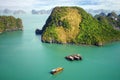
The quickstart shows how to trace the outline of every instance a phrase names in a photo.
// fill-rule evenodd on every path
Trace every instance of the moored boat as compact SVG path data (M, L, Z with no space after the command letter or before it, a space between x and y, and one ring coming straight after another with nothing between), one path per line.
M66 59L71 61L76 60L82 60L82 58L80 54L72 54L74 55L70 55L65 57Z
M50 71L52 72L49 73L54 74L55 74L64 70L63 69L62 67L57 67L59 68L56 68Z

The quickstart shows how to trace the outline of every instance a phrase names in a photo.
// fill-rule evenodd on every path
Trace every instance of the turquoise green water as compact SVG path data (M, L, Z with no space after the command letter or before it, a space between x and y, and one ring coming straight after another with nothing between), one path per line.
M7 32L0 35L0 80L120 80L120 42L116 42L114 43L108 44L102 47L88 46L65 45L63 45L42 43L40 40L40 36L35 36L34 32L36 28L41 28L45 22L46 18L47 20L48 15L21 15L20 18L22 18L24 27L24 31L21 31ZM76 61L70 62L65 60L64 57L67 55L72 54L75 53L79 53L82 55L83 59L82 61ZM56 75L52 75L49 73L52 69L58 67L63 67L64 71Z

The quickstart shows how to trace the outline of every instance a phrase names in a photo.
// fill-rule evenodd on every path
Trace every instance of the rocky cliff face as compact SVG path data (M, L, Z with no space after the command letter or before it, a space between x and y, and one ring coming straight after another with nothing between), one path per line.
M81 8L77 7L55 7L52 12L48 19L47 19L46 23L43 27L42 32L42 42L53 43L70 43L79 44L96 45L103 45L105 43L117 40L120 40L120 32L116 30L112 29L114 28L106 21L107 20L101 19L101 21L100 21L91 16L91 15Z
M21 30L23 29L22 20L19 18L17 18L17 19L12 16L0 16L0 33L8 31Z

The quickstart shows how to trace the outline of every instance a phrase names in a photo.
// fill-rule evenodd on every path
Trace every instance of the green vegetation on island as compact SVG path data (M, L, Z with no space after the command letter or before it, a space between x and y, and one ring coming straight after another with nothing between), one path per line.
M82 8L78 7L55 7L52 12L48 19L47 19L46 23L43 27L42 32L42 42L53 43L62 43L60 44L68 43L77 44L94 45L102 45L109 42L120 40L120 31L115 29L114 28L111 24L106 18L102 16L97 16L99 17L95 18L84 10Z
M8 31L21 30L22 30L23 26L22 24L22 20L19 18L16 19L15 17L11 16L0 16L0 33Z
M116 12L110 12L112 13L108 13L107 16L105 13L101 13L97 15L95 15L95 17L97 20L101 20L99 19L102 18L106 19L106 22L107 20L109 24L115 29L120 29L120 16L115 13Z

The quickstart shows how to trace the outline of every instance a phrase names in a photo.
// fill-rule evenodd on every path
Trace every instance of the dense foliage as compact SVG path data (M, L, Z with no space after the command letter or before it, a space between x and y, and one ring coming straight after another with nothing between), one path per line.
M97 15L95 15L95 18L99 20L100 17L104 17L113 28L119 29L120 27L120 16L115 13L116 12L110 12L112 13L108 13L107 16L105 13L101 13Z
M17 19L12 16L0 16L0 31L1 33L7 31L20 30L23 28L22 22L20 18L17 18Z
M58 7L54 8L51 14L47 20L45 25L44 26L42 30L43 35L42 36L42 41L45 42L58 42L58 38L57 33L55 30L55 28L59 26L63 26L65 28L69 28L70 25L69 25L68 21L64 19L65 20L61 20L60 18L66 15L66 11L65 7L59 8L61 7Z
M44 33L44 35L42 35L43 40L42 38L43 42L44 42L44 40L47 40L45 42L57 42L58 37L55 30L55 25L50 26L52 27L47 27Z
M68 43L82 44L93 45L102 45L109 42L113 41L120 40L120 31L115 29L114 30L113 23L116 27L116 25L119 25L118 18L115 13L108 14L107 16L104 14L103 13L101 14L102 16L97 15L96 17L95 15L95 18L91 15L81 8L77 7L57 7L53 9L53 10L42 30L43 30L42 37L43 42L56 42L54 43L58 42L60 37L57 35L59 35L56 30L56 28L62 26L62 27L65 31L66 33L63 35L65 35L70 32L70 30L73 26L70 24L70 20L71 21L69 17L65 18L64 17L70 14L67 14L73 9L78 11L78 13L76 11L76 15L79 14L81 16L80 20L82 21L80 22L79 23L79 29L76 28L76 31L72 32L72 30L71 30L72 33L71 34L74 34L76 32L80 32L76 34L78 35L75 35L75 37L69 39L72 39L70 43L70 40ZM61 33L59 32L61 34L64 34L62 33L63 31L61 30ZM73 18L75 15L72 15ZM70 36L70 34L68 35L66 36ZM115 15L115 17L112 16ZM74 25L74 27L73 30L75 27ZM117 19L115 18L117 17ZM67 10L68 9L70 10Z
M111 22L108 20L106 20L110 18L106 18L104 14L101 15L103 16L100 16L96 19L91 16L90 14L86 13L83 9L79 8L78 8L81 15L82 15L82 19L83 19L81 23L80 24L80 28L81 32L79 34L77 38L77 42L81 44L91 44L89 45L93 44L97 45L101 45L108 42L116 40L119 40L120 38L120 32L116 30L113 28L111 23L113 23L111 20Z

